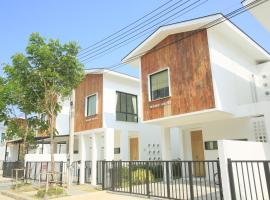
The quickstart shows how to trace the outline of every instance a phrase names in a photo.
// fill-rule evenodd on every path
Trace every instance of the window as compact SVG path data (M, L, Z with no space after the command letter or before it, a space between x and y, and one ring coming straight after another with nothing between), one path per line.
M169 78L168 69L161 71L154 74L150 75L150 90L151 100L162 99L160 98L168 97L169 95Z
M86 99L86 116L92 116L96 114L97 112L97 96L95 93L94 95L88 96Z
M217 141L206 141L205 144L205 150L217 150L218 149L218 145Z
M116 120L118 121L137 122L138 122L138 117L137 100L137 96L135 95L125 93L121 92L117 92L117 96L116 115Z

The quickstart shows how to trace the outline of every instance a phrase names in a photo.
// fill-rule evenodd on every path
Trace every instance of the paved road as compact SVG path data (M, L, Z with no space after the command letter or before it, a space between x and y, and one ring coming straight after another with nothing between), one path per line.
M96 192L80 195L73 196L61 198L57 198L57 200L79 200L90 200L88 199L95 200L145 200L145 198L141 198L132 196L114 194L105 192L106 191L102 191L100 192Z
M0 199L3 200L15 200L6 196L3 196L0 192Z

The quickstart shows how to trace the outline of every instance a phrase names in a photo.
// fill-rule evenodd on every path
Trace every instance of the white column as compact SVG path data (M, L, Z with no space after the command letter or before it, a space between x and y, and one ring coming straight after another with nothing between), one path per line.
M162 128L161 131L161 140L162 156L162 160L168 161L172 159L171 150L171 139L170 128ZM168 166L164 163L163 169L164 171L164 182L167 182L167 175L166 166ZM169 179L171 179L171 167L172 166L168 165L169 169Z
M85 137L82 135L80 135L79 138L79 145L80 161L81 161L80 166L80 184L84 184L85 182L85 168L86 152Z
M185 159L184 154L184 134L182 128L179 127L178 129L179 139L179 143L180 147L179 145L180 151L180 159L183 160Z
M91 177L91 183L92 185L96 185L96 178L97 178L96 176L97 170L96 166L97 166L96 162L97 164L97 150L96 135L94 132L92 135L92 161Z
M121 131L120 140L120 156L121 160L126 161L128 161L130 159L129 154L129 134L127 130L123 130Z
M161 128L161 140L162 156L162 160L170 160L172 159L171 152L171 143L170 128Z
M114 129L112 128L108 128L105 130L104 137L104 157L106 161L109 161L114 160Z

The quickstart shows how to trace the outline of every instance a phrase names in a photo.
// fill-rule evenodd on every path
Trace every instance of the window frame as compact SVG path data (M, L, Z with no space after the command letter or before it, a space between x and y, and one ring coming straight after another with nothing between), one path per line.
M98 114L98 93L94 93L94 94L89 95L85 97L85 117L90 117L94 116ZM87 111L88 105L88 101L87 101L89 97L95 96L96 94L96 110L95 114L89 115L88 115Z
M151 102L163 99L170 97L171 97L171 83L170 72L170 68L168 67L164 68L163 68L156 71L152 73L148 74L148 101ZM152 99L152 94L151 87L152 89L151 80L151 76L152 76L159 73L163 72L164 71L168 71L168 81L169 91L169 95L165 97L154 99Z
M117 91L116 92L116 97L115 112L116 116L115 117L116 121L123 122L125 122L138 123L138 115L139 110L138 105L138 95L125 92ZM127 101L127 95L132 95L130 96L133 97L133 96L136 97L136 107L137 111L136 109L137 113L136 114L132 113L130 113L127 111L128 109L127 110L127 105L128 105L126 101L126 111L126 112L117 111L117 94L120 94L120 111L121 109L121 94L122 94L126 95L126 99ZM117 113L125 114L126 116L126 120L117 120ZM137 117L136 119L137 119L136 121L128 121L127 118L128 115L132 115Z

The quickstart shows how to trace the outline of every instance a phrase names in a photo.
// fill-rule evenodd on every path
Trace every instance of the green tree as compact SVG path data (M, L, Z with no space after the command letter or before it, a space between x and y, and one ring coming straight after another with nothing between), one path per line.
M46 115L47 119L46 121L47 127L47 131L50 137L50 147L52 167L52 173L54 173L55 164L54 163L54 137L57 133L56 126L56 118L61 109L61 101L71 95L73 89L81 82L84 74L83 65L78 61L77 56L80 47L74 42L69 42L65 44L61 44L59 40L49 39L48 40L42 37L37 33L30 34L29 42L26 48L26 55L22 54L16 54L13 58L13 66L7 66L7 71L13 75L23 86L27 98L33 99L35 110L35 112Z
M39 127L41 125L41 121L33 114L35 111L34 101L26 97L26 90L23 89L22 85L19 84L20 80L17 80L12 74L10 70L10 66L6 64L5 68L5 72L6 78L0 78L0 121L4 122L5 126L7 127L6 134L7 139L12 139L19 138L23 139L22 152L21 156L24 157L29 146L31 146L34 142L33 138L34 138L36 131Z

